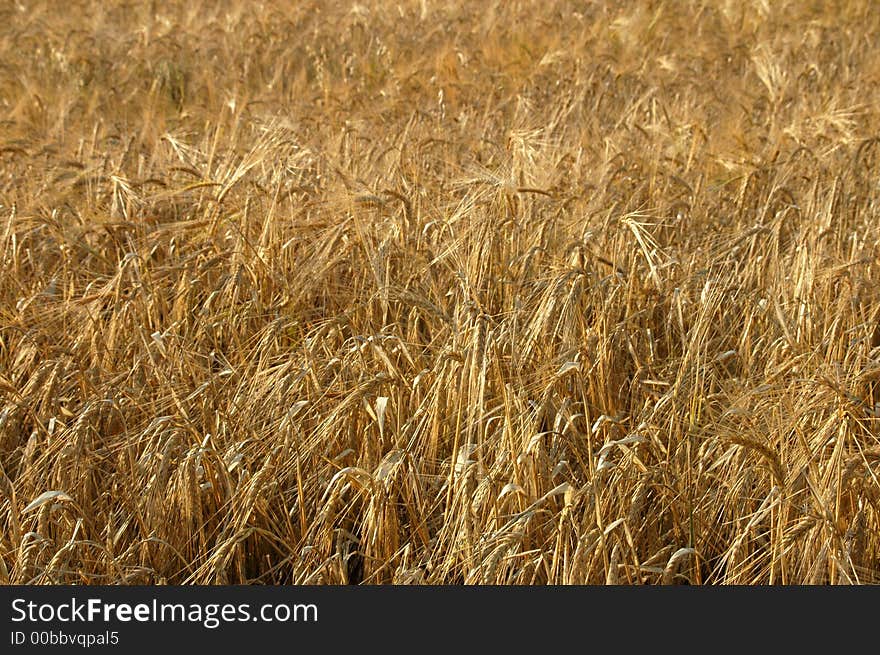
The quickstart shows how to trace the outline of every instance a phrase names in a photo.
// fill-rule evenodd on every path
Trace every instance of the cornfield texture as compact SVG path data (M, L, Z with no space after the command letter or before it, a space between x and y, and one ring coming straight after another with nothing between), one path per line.
M748 0L475 2L427 0L329 2L9 0L0 14L0 583L167 584L843 584L880 582L880 8L872 0L821 2Z

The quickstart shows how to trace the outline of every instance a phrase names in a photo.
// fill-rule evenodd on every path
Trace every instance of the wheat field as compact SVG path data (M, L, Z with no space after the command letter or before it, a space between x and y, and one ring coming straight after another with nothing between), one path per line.
M440 2L436 0L265 2L182 0L155 3L14 0L0 10L0 584L859 584L880 582L880 34L880 10L869 0L816 3L756 0Z

